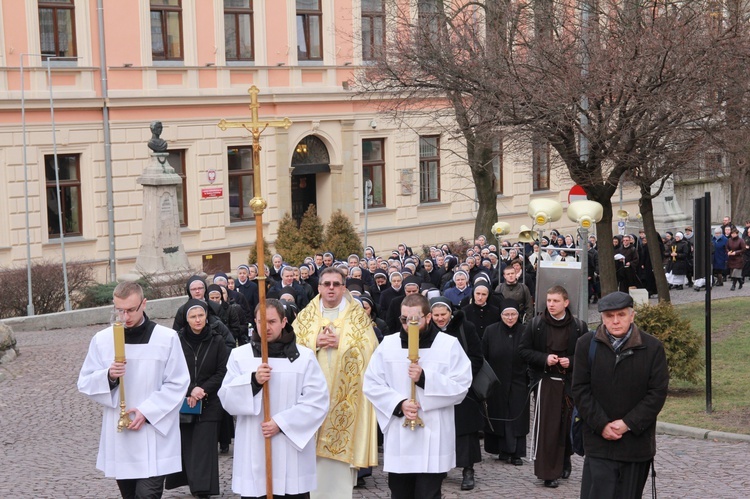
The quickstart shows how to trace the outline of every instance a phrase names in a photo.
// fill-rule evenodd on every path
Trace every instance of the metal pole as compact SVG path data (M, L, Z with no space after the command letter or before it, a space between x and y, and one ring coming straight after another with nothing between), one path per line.
M53 152L55 175L55 183L57 195L57 200L58 220L59 224L63 274L64 282L65 304L65 310L70 312L71 308L67 274L67 270L65 250L65 243L63 219L61 205L61 194L59 179L59 172L57 150L55 125L53 95L53 87L51 77L51 60L63 57L49 57L47 60L47 71L50 101L50 105L53 147Z
M540 227L538 231L538 239L539 241L537 255L537 270L535 276L535 285L534 308L534 312L531 316L536 316L539 304L539 286L541 270L542 269L541 262L542 241L543 237L543 228ZM531 229L532 235L534 230L534 224L533 223ZM546 302L545 305L546 308Z
M581 251L580 264L581 262L581 285L579 301L579 319L583 320L588 324L588 240L588 228L580 227L579 232L581 241L580 245Z
M364 245L366 249L368 245L368 209L370 201L370 194L372 190L372 181L368 178L365 183L365 196L364 213L365 217L364 230Z
M27 316L34 316L35 312L33 303L31 261L31 247L29 209L28 178L27 148L26 137L25 101L24 56L39 55L35 54L22 53L20 56L20 74L21 96L21 106L23 149L24 181L25 213L26 230L27 256L27 285L28 291Z
M99 30L100 72L102 91L102 98L104 152L107 204L108 232L109 254L110 282L116 282L116 267L114 211L113 182L111 158L111 145L110 122L108 104L108 90L106 56L106 48L104 31L103 0L98 0L97 6Z
M705 230L705 237L708 239L709 245L704 253L704 257L706 280L705 307L706 311L705 328L705 353L706 357L705 361L706 369L706 411L708 414L712 413L712 360L711 337L711 298L712 280L710 243L711 231L710 227L711 223L711 199L710 192L705 192L704 197L705 198L703 218Z

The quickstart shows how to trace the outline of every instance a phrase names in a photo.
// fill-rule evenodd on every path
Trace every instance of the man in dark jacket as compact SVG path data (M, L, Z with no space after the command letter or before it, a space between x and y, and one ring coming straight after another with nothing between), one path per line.
M598 308L603 322L595 332L583 335L577 343L573 374L573 394L580 415L584 422L583 439L585 454L580 498L623 497L641 497L656 450L655 432L657 417L664 404L667 394L669 375L665 352L662 343L654 337L640 330L634 323L633 299L626 293L616 291L599 300Z

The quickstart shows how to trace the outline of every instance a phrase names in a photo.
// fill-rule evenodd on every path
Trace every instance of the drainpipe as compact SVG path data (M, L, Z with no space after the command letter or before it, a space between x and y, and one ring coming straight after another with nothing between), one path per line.
M107 69L106 60L105 28L104 23L103 0L97 0L97 13L99 29L100 70L103 105L102 103L104 143L104 152L106 183L107 205L108 232L109 252L109 282L116 282L115 236L114 213L113 182L112 173L110 123L108 103Z

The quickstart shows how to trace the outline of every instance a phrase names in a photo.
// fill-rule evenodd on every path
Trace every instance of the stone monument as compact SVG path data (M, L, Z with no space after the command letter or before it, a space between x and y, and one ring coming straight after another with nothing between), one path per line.
M137 181L143 188L143 211L141 244L133 273L121 276L119 280L132 280L148 274L159 281L168 281L174 276L189 271L190 265L182 244L179 221L177 189L182 187L182 180L168 162L167 142L160 138L163 129L161 121L153 121L150 126L152 136L147 145L151 151L149 163Z
M661 193L652 200L654 219L657 232L663 235L665 231L683 231L685 227L692 224L690 219L681 208L675 196L674 183L672 178L668 178L665 183ZM652 188L652 192L655 192L658 187L658 181Z

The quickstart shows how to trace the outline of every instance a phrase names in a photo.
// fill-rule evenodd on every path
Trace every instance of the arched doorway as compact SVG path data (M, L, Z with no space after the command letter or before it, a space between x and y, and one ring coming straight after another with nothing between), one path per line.
M330 158L327 148L321 139L313 135L309 135L301 140L296 146L292 158L292 175L291 184L292 216L299 226L304 213L310 204L317 205L317 173L330 173Z

